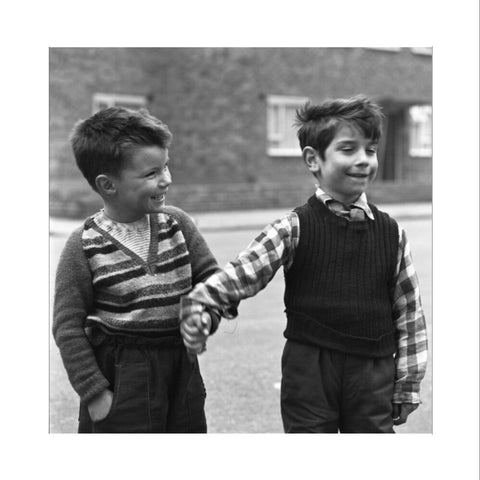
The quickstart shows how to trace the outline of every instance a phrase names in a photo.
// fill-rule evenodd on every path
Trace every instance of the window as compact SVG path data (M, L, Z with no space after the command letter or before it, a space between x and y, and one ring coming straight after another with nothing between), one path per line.
M389 51L395 52L400 51L401 47L365 47L372 50Z
M309 98L301 97L279 96L267 96L267 130L268 140L267 153L271 156L299 156L301 152L296 134L296 129L294 126L296 115L296 110L307 102Z
M147 102L145 96L139 95L128 95L116 94L98 93L94 93L92 101L92 109L93 113L97 112L97 111L108 107L117 106L128 108L136 110L145 107Z
M412 47L411 49L413 53L430 56L432 55L432 47Z
M432 108L429 104L422 106L414 106L410 107L408 112L409 116L409 152L410 156L421 157L430 157L432 154Z

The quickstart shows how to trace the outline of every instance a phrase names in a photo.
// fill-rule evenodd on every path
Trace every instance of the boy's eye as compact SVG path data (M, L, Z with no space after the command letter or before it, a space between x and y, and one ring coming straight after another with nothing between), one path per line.
M150 172L146 175L146 177L151 178L153 178L156 174L156 172L154 171Z

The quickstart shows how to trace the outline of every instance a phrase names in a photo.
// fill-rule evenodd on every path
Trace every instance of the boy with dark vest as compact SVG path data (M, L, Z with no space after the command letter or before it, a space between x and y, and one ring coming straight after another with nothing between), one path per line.
M375 177L377 169L377 146L381 134L382 114L379 107L363 95L350 98L327 101L317 106L307 104L297 114L299 139L304 161L318 182L315 194L302 206L266 227L237 258L221 271L195 287L188 297L198 310L199 305L220 308L226 318L234 318L240 300L252 296L265 287L282 265L285 273L286 341L282 359L281 410L285 432L352 433L394 433L393 426L405 423L409 414L418 407L420 383L425 374L427 354L427 338L417 279L405 233L391 217L367 202L365 191ZM206 337L202 331L199 314L186 307L182 313L181 331L187 346L200 352Z
M70 382L80 398L79 433L163 433L167 432L206 433L205 391L196 356L187 353L179 331L179 300L198 282L205 280L218 269L216 261L190 217L180 209L165 205L165 196L171 182L169 167L169 149L171 134L167 126L144 110L134 111L122 108L108 108L75 125L71 141L78 167L92 187L102 198L104 208L88 218L67 240L57 270L53 319L53 334L60 351ZM219 318L205 313L202 320L214 332Z

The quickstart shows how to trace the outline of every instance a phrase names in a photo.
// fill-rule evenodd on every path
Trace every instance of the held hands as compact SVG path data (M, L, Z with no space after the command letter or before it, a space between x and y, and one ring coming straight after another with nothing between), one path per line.
M211 318L209 312L202 312L200 313L193 313L180 323L180 329L184 343L189 353L202 354L206 349L206 341L210 332L211 326Z
M100 393L93 398L88 405L88 409L90 417L93 422L97 422L103 420L108 414L112 406L113 398L113 392L107 389L105 389Z
M393 404L393 413L392 411L393 423L395 425L400 425L406 423L408 417L412 412L418 408L419 404L405 403L400 404Z
M182 297L181 301L180 316L180 329L184 343L189 353L196 354L200 354L206 350L206 341L211 329L211 318L209 313L205 311L203 305L186 297Z

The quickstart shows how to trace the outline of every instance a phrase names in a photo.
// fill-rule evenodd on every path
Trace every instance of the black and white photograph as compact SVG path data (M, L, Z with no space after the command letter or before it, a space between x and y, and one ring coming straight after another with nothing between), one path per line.
M432 47L276 48L54 48L50 49L50 178L52 322L50 432L94 433L432 433L431 361L427 361L431 334L432 66ZM206 336L198 335L194 317L182 313L180 299L189 299L209 323ZM194 365L182 359L191 349ZM152 235L159 236L152 253Z
M1 478L133 478L164 476L199 479L324 477L369 479L478 478L479 370L479 4L465 0L449 5L427 0L396 2L241 2L85 1L80 4L48 1L6 6L2 33L5 155L3 260L5 305L2 362L5 449Z

